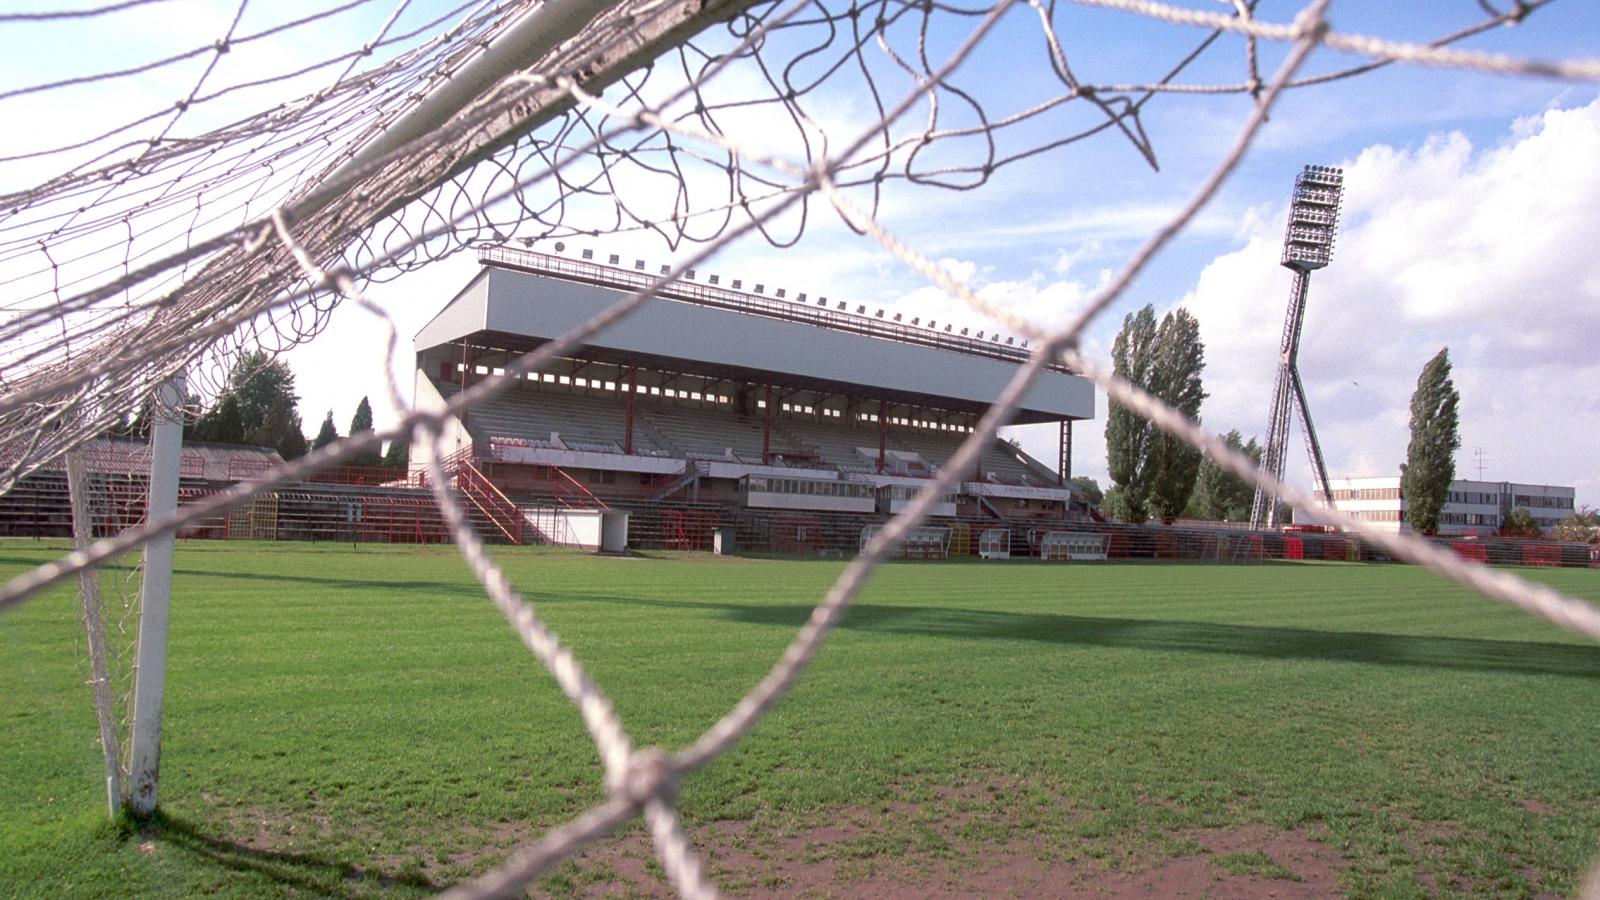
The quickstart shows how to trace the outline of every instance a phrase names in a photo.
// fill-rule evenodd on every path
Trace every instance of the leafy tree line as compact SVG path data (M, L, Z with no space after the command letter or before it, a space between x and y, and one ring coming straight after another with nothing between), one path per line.
M202 412L186 430L186 440L265 447L276 451L285 459L293 459L338 440L339 435L330 409L313 441L306 440L298 410L294 375L286 363L257 350L241 355L230 371L227 388L217 402ZM348 460L346 465L404 467L409 461L409 445L404 441L392 441L383 457L375 450L365 451ZM349 424L348 434L357 434L374 430L370 400L363 396ZM115 431L141 438L149 433L149 403L144 404L133 422L118 427ZM190 398L189 407L198 408L198 398Z
M1184 512L1186 517L1218 521L1240 522L1249 520L1255 491L1254 486L1223 468L1207 455L1201 462L1193 491ZM1254 435L1246 442L1236 428L1219 437L1231 448L1246 455L1259 466L1263 452Z
M301 429L301 420L296 408L298 397L294 391L294 376L287 364L259 351L252 351L241 356L231 369L227 389L215 405L200 415L188 432L191 440L259 446L275 449L285 459L297 458L307 453L307 444Z
M1144 522L1151 514L1167 519L1178 516L1221 521L1248 521L1255 488L1178 439L1169 436L1112 399L1108 405L1106 432L1107 466L1112 485L1102 493L1093 479L1073 479L1088 501L1125 522ZM1424 366L1411 401L1410 439L1400 481L1409 526L1420 533L1435 533L1454 477L1454 454L1459 445L1459 395L1452 382L1448 348L1443 348ZM1197 321L1184 309L1168 313L1158 324L1151 304L1126 317L1112 347L1114 373L1197 421L1203 398L1204 347L1199 337ZM1259 465L1263 449L1252 436L1247 442L1236 429L1220 436L1230 448L1241 451ZM1562 532L1584 541L1599 524L1575 514ZM1515 510L1506 522L1508 531L1538 529L1527 510Z
M1556 525L1552 530L1552 537L1558 540L1591 543L1600 542L1600 511L1586 506L1576 510Z

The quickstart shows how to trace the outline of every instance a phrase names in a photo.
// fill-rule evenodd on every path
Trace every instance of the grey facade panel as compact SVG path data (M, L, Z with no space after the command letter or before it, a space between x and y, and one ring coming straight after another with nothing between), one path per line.
M442 309L418 332L414 339L414 345L417 351L455 340L484 329L486 320L486 309L492 270L483 270L476 276Z

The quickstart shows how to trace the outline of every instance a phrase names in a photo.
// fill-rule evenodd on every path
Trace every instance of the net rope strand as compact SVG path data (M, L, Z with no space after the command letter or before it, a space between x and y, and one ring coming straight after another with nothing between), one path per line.
M1515 75L1600 80L1600 60L1529 60L1443 47L1499 24L1519 22L1549 1L1482 6L1485 19L1422 46L1329 30L1326 0L1311 3L1287 26L1257 19L1254 2L1233 1L1231 16L1136 0L1076 0L1163 22L1211 31L1157 83L1085 82L1068 65L1050 8L1031 0L1062 92L993 116L980 97L952 79L1011 3L971 8L886 0L838 12L822 4L756 5L734 16L721 39L701 35L674 51L682 78L660 85L662 64L619 81L622 99L608 103L586 87L584 65L627 43L639 17L600 15L584 36L492 88L457 119L466 130L488 129L521 104L567 105L547 126L494 149L466 173L453 168L474 144L451 136L425 135L333 187L360 192L365 202L334 217L296 215L292 171L330 173L349 147L395 120L395 98L416 97L496 35L520 2L455 7L456 24L434 39L401 23L402 1L356 57L344 52L298 73L344 63L346 75L394 30L393 57L274 114L247 119L196 142L203 149L239 145L258 171L209 170L163 135L137 157L168 184L129 187L151 173L88 163L0 205L0 262L40 256L51 287L4 306L6 347L23 349L24 375L0 383L0 453L11 479L89 439L177 367L205 359L214 374L201 386L214 396L228 362L245 349L277 351L314 336L341 300L379 318L386 333L386 390L403 415L394 428L352 436L167 516L101 540L18 577L0 589L0 612L149 540L400 437L430 446L430 485L467 565L517 634L579 710L604 765L607 800L523 849L486 876L452 890L451 896L508 896L584 846L641 815L669 881L685 897L715 896L675 806L678 780L733 747L794 684L876 566L994 437L1042 366L1063 363L1101 386L1111 398L1302 511L1490 597L1600 641L1600 611L1575 598L1457 556L1411 536L1386 534L1312 503L1312 498L1255 470L1250 460L1174 410L1079 354L1075 341L1226 181L1282 93L1398 62ZM849 563L771 670L724 718L679 752L633 748L609 701L510 583L470 526L440 464L439 432L458 411L504 392L517 378L572 349L732 242L758 231L771 246L788 246L805 230L810 199L817 194L831 212L948 294L1039 343L944 470ZM1185 93L1247 94L1254 109L1232 148L1194 194L1071 324L1048 333L988 302L882 226L876 218L887 182L965 191L984 185L996 167L1113 129L1155 164L1138 112L1151 97ZM364 289L487 240L575 237L597 232L656 232L673 247L697 245L683 261L583 324L431 410L406 409L393 375L397 330ZM863 80L878 119L847 146L833 149L806 104L841 71ZM802 162L747 147L728 121L753 102L783 111L801 139ZM1185 84L1174 81L1224 33L1242 36L1245 76L1236 83ZM1102 118L1077 132L1032 146L1007 144L1014 127L1084 99ZM679 197L664 215L619 188L626 167L676 180ZM937 68L928 60L927 41L934 15L983 19ZM774 97L755 100L715 91L722 71L751 62ZM1370 62L1320 75L1296 74L1318 47L1357 53ZM209 232L196 226L203 200L243 182L250 199L213 218ZM981 134L984 148L955 163L922 164L929 147ZM95 358L93 341L134 335L155 349L106 362ZM174 238L136 246L134 222L169 228L190 203L194 219ZM120 231L121 258L109 267L78 244L110 228ZM824 76L797 85L783 51L792 59L821 54L832 62ZM1270 83L1259 76L1261 42L1290 45ZM614 200L608 218L584 219L579 200ZM977 124L940 127L947 109L976 111ZM895 128L919 101L928 107L920 128ZM903 49L889 35L904 20L915 22ZM200 94L210 68L186 99L225 97L228 87ZM96 16L144 5L135 1L82 12ZM882 100L899 80L911 82L892 107ZM73 209L97 183L99 208ZM640 17L660 16L667 4L640 4ZM776 230L789 211L800 221L793 231ZM889 70L867 59L875 46ZM332 134L310 150L310 134ZM374 91L387 102L358 102Z

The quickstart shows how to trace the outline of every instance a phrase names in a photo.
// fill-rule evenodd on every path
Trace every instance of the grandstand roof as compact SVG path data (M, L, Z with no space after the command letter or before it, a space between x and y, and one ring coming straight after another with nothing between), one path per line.
M959 409L985 407L998 395L1028 351L988 335L982 339L894 321L809 302L730 289L686 280L644 302L636 312L589 339L584 356L599 361L638 365L739 380L883 397L900 402ZM645 272L510 248L496 248L479 254L486 267L416 334L416 351L463 342L522 352L569 331L651 279ZM1042 372L1017 409L1018 423L1090 418L1095 414L1092 383L1057 367Z

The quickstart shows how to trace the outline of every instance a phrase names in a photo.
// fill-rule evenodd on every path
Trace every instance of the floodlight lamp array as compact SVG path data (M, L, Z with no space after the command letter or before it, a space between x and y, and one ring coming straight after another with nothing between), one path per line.
M1303 272L1325 267L1330 262L1342 199L1343 170L1330 166L1307 165L1297 177L1289 216L1281 265Z

